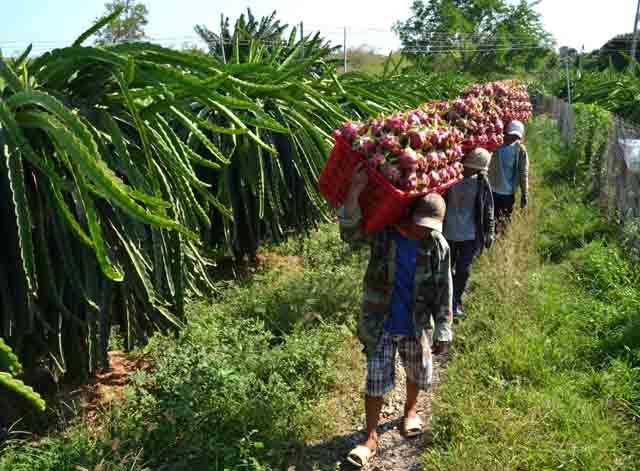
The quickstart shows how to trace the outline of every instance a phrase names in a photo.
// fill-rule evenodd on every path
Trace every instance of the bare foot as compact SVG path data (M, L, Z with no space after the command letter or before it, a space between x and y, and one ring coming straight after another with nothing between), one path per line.
M377 433L373 435L370 435L367 439L363 444L365 446L371 450L372 451L376 451L378 444L378 438Z

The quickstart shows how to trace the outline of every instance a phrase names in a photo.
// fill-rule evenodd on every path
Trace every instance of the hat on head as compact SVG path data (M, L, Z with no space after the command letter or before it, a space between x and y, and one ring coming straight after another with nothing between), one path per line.
M446 208L445 202L441 195L434 193L425 196L416 201L413 213L413 221L416 225L436 230L441 232L442 231Z
M525 129L525 127L523 123L519 121L515 120L509 123L506 129L506 130L505 134L510 135L514 135L521 139L524 137Z
M480 148L476 148L467 155L463 162L464 167L477 170L483 171L487 171L490 163L491 155L486 149Z

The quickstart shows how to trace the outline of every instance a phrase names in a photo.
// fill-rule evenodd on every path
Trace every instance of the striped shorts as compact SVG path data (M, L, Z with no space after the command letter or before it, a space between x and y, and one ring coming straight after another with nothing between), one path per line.
M394 335L384 332L375 351L367 355L367 369L366 392L368 396L378 397L383 396L392 390L395 385L395 364L396 352L399 352L408 379L417 384L420 390L428 390L432 382L432 362L430 352L424 354L419 338Z

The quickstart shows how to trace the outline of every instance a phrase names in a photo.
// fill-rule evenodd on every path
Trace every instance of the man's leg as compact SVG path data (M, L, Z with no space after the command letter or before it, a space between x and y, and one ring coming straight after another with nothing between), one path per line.
M497 221L497 230L498 234L503 234L511 219L515 200L514 195L504 195L493 193L494 199L495 216Z
M411 379L407 376L406 385L406 401L404 413L404 418L409 418L414 417L418 415L417 410L417 402L419 394L419 388L417 384Z
M400 355L407 375L406 394L406 400L404 414L404 418L407 419L417 416L417 402L420 390L426 390L430 387L432 380L432 356L430 351L423 352L422 345L419 338L407 337L399 341L398 350Z
M459 249L458 256L456 260L456 272L453 281L454 316L456 313L458 307L459 309L462 303L462 298L467 288L470 275L471 266L474 259L475 245L475 241L459 242Z
M458 258L458 246L459 242L455 241L448 241L450 247L451 261L452 276L454 281L454 285L455 287L456 269L456 262ZM457 303L457 299L455 295L455 291L454 289L453 298L453 311L456 312Z
M367 436L364 445L372 450L376 450L378 439L377 428L379 421L381 411L383 406L384 400L384 396L371 396L367 395L365 399L366 423L366 430Z
M367 437L364 445L372 450L376 450L378 437L377 432L377 426L379 422L380 413L384 402L384 395L393 390L395 382L395 367L396 345L391 335L385 332L381 337L379 345L375 352L370 352L367 357L367 379L365 403L366 421L366 429Z

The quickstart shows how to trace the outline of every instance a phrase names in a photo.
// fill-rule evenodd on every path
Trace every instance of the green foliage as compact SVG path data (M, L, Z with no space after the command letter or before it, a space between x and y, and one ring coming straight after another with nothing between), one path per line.
M640 78L637 73L617 72L612 69L600 72L584 72L580 78L573 78L571 84L573 101L598 105L604 109L635 123L640 123L640 109L638 105L640 93ZM553 89L556 95L562 98L566 98L566 78L562 77L553 84Z
M421 66L478 73L484 73L496 71L531 70L538 68L551 51L553 44L551 36L544 28L541 17L528 2L522 1L514 5L502 0L480 1L452 0L424 1L416 0L412 3L410 19L396 23L394 28L403 43L403 52Z
M0 238L8 249L0 253L0 304L3 334L28 369L44 359L57 373L83 377L105 362L112 325L119 325L127 348L135 347L155 331L175 330L183 325L185 297L198 297L213 292L210 257L255 258L261 241L282 242L291 232L304 232L328 218L328 210L315 185L330 149L330 132L342 122L415 106L427 100L447 98L466 84L466 78L455 75L400 74L397 67L388 67L383 77L372 79L357 73L340 77L325 63L333 51L320 36L280 38L277 48L271 43L283 28L272 16L258 21L251 16L239 21L232 35L234 46L223 63L213 55L171 50L150 43L132 42L96 47L81 47L81 43L112 17L107 17L79 37L72 47L54 50L28 62L0 62L0 74L6 83L0 98L0 182ZM294 310L278 313L286 330Z
M215 31L222 29L222 33L217 33L203 25L194 26L195 31L205 43L209 53L223 61L237 59L241 62L250 61L248 56L254 53L253 48L257 46L272 51L283 48L287 48L292 41L285 41L283 36L289 25L282 24L277 20L275 11L269 16L264 17L259 20L253 15L251 9L247 7L247 14L241 14L236 21L232 32L229 17L225 18L221 25L215 27ZM292 28L291 37L295 38L297 30Z
M635 262L640 262L640 218L629 218L625 223L622 234L622 242L624 247L629 251L630 259Z
M16 377L22 373L22 366L19 362L17 357L0 336L0 390L4 390L4 395L8 392L28 402L31 406L40 411L44 411L47 406L41 396L30 387L24 384L25 383Z
M566 181L537 179L533 199L538 207L524 215L518 215L511 232L480 260L473 279L474 289L467 307L470 317L457 331L457 349L463 350L450 365L435 408L434 432L435 446L425 454L425 470L468 470L497 468L508 470L568 469L573 470L635 470L640 456L637 419L640 403L640 378L637 367L639 358L637 270L626 259L614 240L605 237L576 245L564 243L564 234L573 224L584 225L588 215L598 220L596 209L583 205L577 213L570 207L583 195ZM534 122L528 133L528 145L535 175L569 157L557 144L556 131L549 126ZM548 232L551 219L559 212L565 220L564 226L554 221L557 245L553 248L561 257L562 263L540 265L536 251L536 231Z
M605 70L610 67L612 67L619 72L623 72L627 70L630 64L630 47L633 37L633 33L628 33L615 36L607 41L599 50L595 51L594 66L599 70ZM640 61L640 52L636 52L636 61Z
M221 297L215 300L190 304L187 312L189 323L179 336L155 336L145 351L153 366L151 371L134 373L124 401L100 418L101 427L89 430L79 426L66 431L65 438L48 438L33 448L24 442L12 441L0 456L0 470L75 471L79 465L91 470L98 465L110 470L166 469L281 469L306 440L330 424L333 418L319 411L322 398L351 372L344 372L344 356L354 353L347 349L359 307L359 287L366 254L347 250L333 225L312 234L308 239L290 240L265 258L271 267L246 283L233 282L221 291ZM281 305L290 307L295 316L274 324L270 310L278 308L275 299ZM328 289L336 293L331 298Z
M135 0L113 0L105 3L105 17L113 17L106 27L101 29L97 33L97 37L96 44L101 45L113 44L122 42L137 41L143 40L146 36L144 29L148 22L147 18L149 13L147 7L144 3L139 3Z

